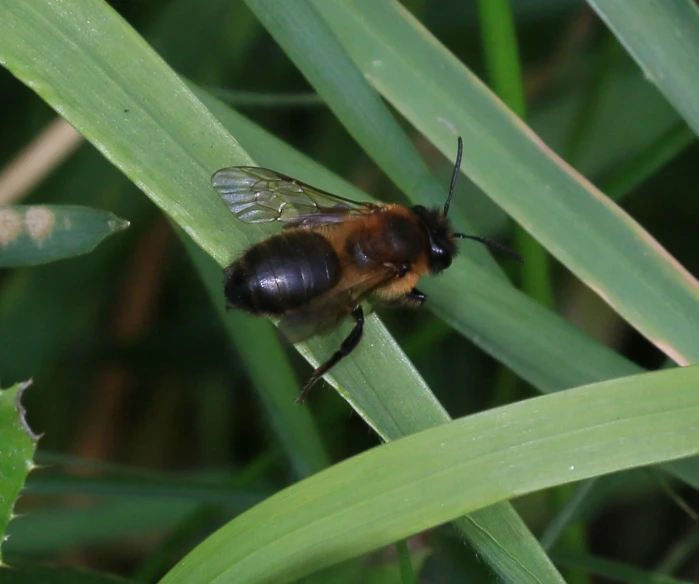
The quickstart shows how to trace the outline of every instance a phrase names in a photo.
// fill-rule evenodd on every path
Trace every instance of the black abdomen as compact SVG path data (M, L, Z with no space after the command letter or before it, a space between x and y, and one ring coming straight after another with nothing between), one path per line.
M332 288L340 280L341 270L339 259L327 240L316 232L302 230L293 230L273 236L253 246L225 270L225 295L229 305L255 313L279 315L303 305Z

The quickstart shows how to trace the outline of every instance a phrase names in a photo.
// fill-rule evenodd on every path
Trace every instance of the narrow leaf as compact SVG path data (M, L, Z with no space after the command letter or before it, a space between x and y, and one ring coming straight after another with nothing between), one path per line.
M237 583L290 582L320 568L348 559L493 503L541 489L626 469L699 453L699 366L628 377L524 401L457 420L373 449L288 488L230 522L187 556L162 580L162 584L201 584L234 579Z

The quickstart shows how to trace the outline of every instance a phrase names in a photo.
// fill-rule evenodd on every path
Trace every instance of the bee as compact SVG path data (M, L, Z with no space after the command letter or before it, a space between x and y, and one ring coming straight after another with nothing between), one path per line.
M449 267L457 251L455 240L470 239L513 255L521 261L520 256L502 245L482 237L454 232L447 218L462 159L463 143L459 136L457 157L446 202L441 210L417 205L409 208L402 205L352 201L311 186L291 177L266 168L250 167L231 167L218 170L212 177L213 186L232 214L245 223L281 222L284 230L252 246L235 259L224 271L224 292L227 309L241 309L253 314L280 318L280 330L294 344L314 335L329 332L349 315L354 321L354 327L331 357L314 370L296 402L302 403L314 384L357 347L362 337L365 318L362 303L371 296L388 305L419 309L428 297L415 287L422 276L438 274Z

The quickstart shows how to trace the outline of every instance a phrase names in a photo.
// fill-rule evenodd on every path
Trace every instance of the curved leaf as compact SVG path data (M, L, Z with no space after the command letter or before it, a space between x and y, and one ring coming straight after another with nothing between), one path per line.
M529 400L460 419L379 447L337 465L288 488L230 522L187 556L162 580L162 584L201 584L230 580L242 584L291 581L323 567L363 553L499 501L544 488L620 470L699 453L699 366L628 377Z

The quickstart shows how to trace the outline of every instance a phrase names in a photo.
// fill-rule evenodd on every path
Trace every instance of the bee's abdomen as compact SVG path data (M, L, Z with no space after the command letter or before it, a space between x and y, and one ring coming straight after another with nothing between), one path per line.
M300 229L281 233L253 246L225 270L225 296L230 306L256 313L279 315L303 305L332 288L341 278L340 260L328 241L318 233Z

